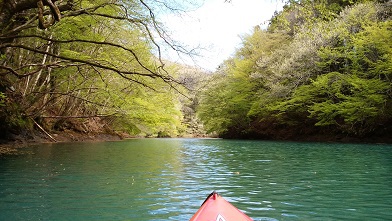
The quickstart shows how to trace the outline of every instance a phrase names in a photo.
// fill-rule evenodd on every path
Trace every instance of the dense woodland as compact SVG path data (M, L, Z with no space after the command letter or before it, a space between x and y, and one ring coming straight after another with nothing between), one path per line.
M314 139L322 137L335 140L344 137L390 137L392 130L392 1L305 0L288 2L283 10L272 17L266 31L256 26L252 33L243 36L243 42L233 57L229 58L213 73L203 73L198 69L166 61L162 57L162 47L169 48L181 54L190 55L189 51L180 46L167 33L155 15L157 10L166 10L177 14L182 5L173 1L141 0L122 1L114 0L0 0L0 123L1 139L8 139L16 134L31 134L38 131L55 140L51 134L61 132L129 134L133 136L149 136L168 137L203 134L202 121L208 133L227 138L288 139Z
M266 31L256 27L252 33L243 37L243 43L234 56L226 61L212 78L207 89L203 94L200 101L199 114L209 132L214 131L224 137L278 139L307 139L338 140L347 137L364 138L391 137L392 127L392 1L373 1L317 0L315 1L293 1L286 5L283 11L276 14L272 19Z
M55 132L76 131L82 133L124 133L143 136L176 136L187 132L183 122L182 107L191 102L185 99L187 91L184 86L184 75L180 76L178 67L162 60L162 47L170 48L178 53L189 54L186 50L179 46L168 36L155 16L156 9L176 12L174 7L181 7L174 2L173 7L162 1L132 1L102 0L98 1L80 0L57 1L53 0L1 0L0 5L0 54L0 131L3 139L19 133L30 134L35 131L40 131L49 136Z

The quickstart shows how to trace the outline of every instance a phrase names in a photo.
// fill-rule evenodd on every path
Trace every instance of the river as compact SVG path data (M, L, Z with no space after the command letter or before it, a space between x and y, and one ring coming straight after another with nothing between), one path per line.
M110 142L42 144L23 149L24 154L16 156L0 156L0 220L149 220L188 220L197 210L208 194L214 190L255 220L392 220L392 145L281 142L208 139L133 139L124 141Z

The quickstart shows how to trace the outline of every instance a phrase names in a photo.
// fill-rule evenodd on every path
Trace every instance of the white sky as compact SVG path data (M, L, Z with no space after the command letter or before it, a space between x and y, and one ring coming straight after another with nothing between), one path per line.
M179 57L173 52L166 52L164 58L174 61L200 67L213 72L225 59L229 58L240 45L241 41L240 36L251 33L254 26L259 25L264 29L267 25L269 20L275 11L280 11L284 5L281 0L232 0L230 4L222 0L205 0L203 4L197 9L181 15L168 14L159 18L165 25L173 39L184 45L189 49L196 48L202 48L196 51L201 55L191 59L184 56Z

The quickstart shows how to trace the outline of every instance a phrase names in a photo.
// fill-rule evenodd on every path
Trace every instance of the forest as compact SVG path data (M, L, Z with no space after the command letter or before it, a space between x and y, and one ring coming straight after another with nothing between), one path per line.
M232 58L227 59L211 79L207 88L200 97L199 115L208 131L217 133L220 137L239 138L343 141L348 137L369 140L377 138L389 138L392 131L392 83L392 1L342 1L328 0L326 1L294 1L287 4L282 12L275 14L266 30L255 27L253 33L243 36L243 43Z
M46 134L54 140L50 135L55 132L75 131L79 133L121 133L144 136L176 136L185 131L180 101L187 102L184 80L184 75L179 75L178 65L162 60L161 49L163 43L179 53L189 53L170 39L155 17L155 8L174 10L161 1L120 1L104 0L98 1L80 0L56 1L46 0L0 1L0 22L1 26L0 43L0 128L2 140L20 134L30 134L35 131Z
M226 59L214 73L205 73L198 69L162 59L163 47L167 47L179 53L192 56L190 51L180 45L169 36L155 14L159 10L175 11L182 6L178 3L153 0L132 0L128 1L108 0L0 0L0 123L1 139L11 139L17 135L30 136L37 133L56 141L53 134L66 133L71 131L84 134L99 133L148 137L215 136L227 138L276 139L329 139L338 140L345 137L368 138L378 137L389 138L392 131L392 5L392 1L318 0L288 1L282 11L276 13L270 20L267 28L254 27L253 32L242 36L243 42L232 57Z

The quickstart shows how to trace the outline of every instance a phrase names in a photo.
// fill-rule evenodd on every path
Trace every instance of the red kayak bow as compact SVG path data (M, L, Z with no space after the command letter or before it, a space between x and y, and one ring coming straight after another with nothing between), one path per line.
M193 216L189 221L252 221L252 219L235 207L230 203L223 198L214 191L214 192L209 195L200 208Z

